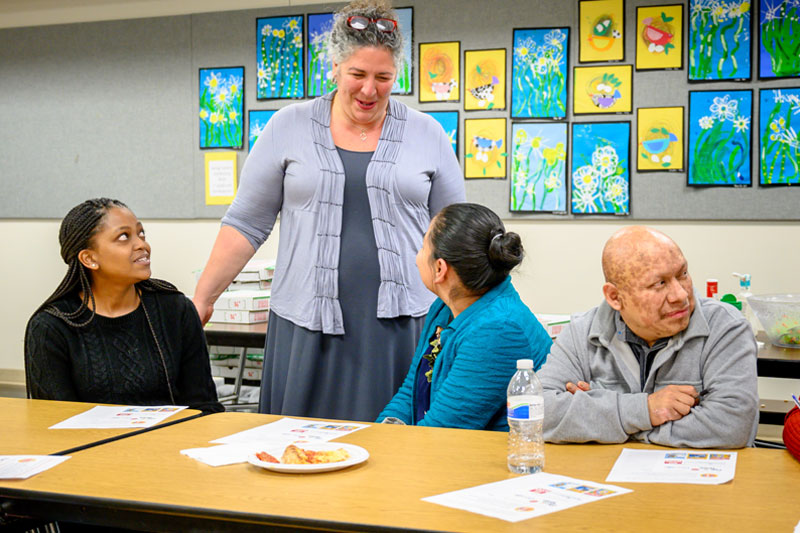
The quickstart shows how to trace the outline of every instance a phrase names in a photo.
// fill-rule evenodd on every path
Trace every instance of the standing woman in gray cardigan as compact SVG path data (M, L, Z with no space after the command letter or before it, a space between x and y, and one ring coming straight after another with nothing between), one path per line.
M395 12L386 0L356 0L337 12L329 40L338 90L312 101L286 106L273 116L255 144L245 164L238 194L222 221L222 226L195 292L194 302L204 323L210 317L215 300L270 234L277 216L282 214L279 248L273 284L261 390L260 412L290 415L373 421L400 385L409 366L427 309L434 298L418 277L414 258L431 219L442 207L466 199L461 171L445 132L433 119L389 97L404 52Z

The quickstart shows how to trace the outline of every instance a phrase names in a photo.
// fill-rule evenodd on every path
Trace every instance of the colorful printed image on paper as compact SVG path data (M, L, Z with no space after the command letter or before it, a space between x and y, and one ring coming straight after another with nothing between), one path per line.
M630 122L618 122L616 123L573 123L572 128L571 201L573 214L607 214L626 215L630 214L630 171L629 158Z
M566 191L567 187L566 164L567 129L566 123L543 124L538 123L513 123L512 128L510 206L510 211L557 212L566 212Z
M624 5L623 0L580 0L579 5L579 62L621 61L624 59Z
M487 110L492 109L501 110L506 108L506 49L496 49L494 50L477 50L465 51L465 93L464 110Z
M307 59L308 63L307 84L309 97L321 96L336 88L333 73L333 64L328 48L328 38L333 25L333 13L323 13L321 14L309 14L307 20L308 30L308 48Z
M539 29L515 29L513 35L513 41L511 105L511 118L566 118L569 34L569 28L541 28Z
M690 0L689 5L690 16L689 25L689 81L740 79L751 79L751 57L750 44L751 22L751 3L747 0Z
M304 98L303 31L303 15L296 16L261 18L257 19L257 99Z
M506 119L502 118L495 119L465 119L465 178L506 178Z
M637 171L679 171L684 169L684 107L662 107L660 108L637 108Z
M411 94L413 91L413 78L412 80L413 66L412 46L413 40L413 7L395 9L398 17L398 26L403 36L403 64L398 71L395 83L392 89L392 94Z
M226 68L199 68L199 110L200 132L200 148L241 148L244 142L243 127L243 97L244 67L230 67Z
M436 42L434 43L421 43L419 47L420 76L419 102L459 101L460 59L460 42Z
M760 184L765 185L788 185L800 183L800 140L797 129L800 121L800 88L784 88L782 89L761 89L760 94Z
M594 67L574 67L573 113L578 114L630 113L632 109L632 65L605 65Z
M798 37L800 33L800 0L760 0L759 35L759 77L764 78L796 77L800 76L800 41Z
M751 185L751 135L750 130L752 115L752 90L740 90L736 91L689 91L689 158L688 185Z
M636 68L640 70L653 69L680 69L683 65L683 5L662 5L637 8Z
M459 122L458 111L437 111L433 112L425 112L432 117L441 125L449 139L455 153L458 158L458 130Z
M248 115L249 129L249 150L252 151L253 146L265 127L270 118L275 114L276 110L250 110Z

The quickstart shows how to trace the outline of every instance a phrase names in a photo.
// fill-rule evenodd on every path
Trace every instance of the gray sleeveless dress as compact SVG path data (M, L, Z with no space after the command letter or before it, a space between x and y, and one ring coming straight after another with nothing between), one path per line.
M263 413L367 421L373 421L399 388L408 371L425 317L400 317L392 319L377 319L376 314L380 274L377 251L366 187L366 170L373 152L355 152L338 149L345 172L345 180L339 265L339 297L346 333L342 335L328 335L301 327L270 312L263 371L259 411Z

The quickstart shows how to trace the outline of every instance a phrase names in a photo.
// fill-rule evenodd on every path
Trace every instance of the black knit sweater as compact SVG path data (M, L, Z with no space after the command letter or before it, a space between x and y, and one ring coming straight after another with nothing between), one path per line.
M187 405L191 408L215 412L225 410L218 401L210 370L209 358L201 323L192 302L180 293L154 292L144 291L140 306L129 314L114 318L96 315L90 324L80 329L70 326L60 318L44 312L37 313L30 320L27 331L25 357L29 393L31 398L131 405L168 405L172 403L167 382L167 373L176 405ZM54 302L57 309L67 312L77 309L80 303L78 296L73 294ZM142 308L145 305L166 361L166 372ZM83 322L90 312L86 311L74 321Z

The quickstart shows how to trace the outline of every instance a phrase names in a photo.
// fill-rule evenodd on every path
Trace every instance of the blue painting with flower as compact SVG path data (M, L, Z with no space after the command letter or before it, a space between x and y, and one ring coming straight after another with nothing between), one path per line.
M759 78L770 78L795 77L800 76L800 41L798 37L800 33L800 0L760 0L759 36Z
M413 34L413 8L396 8L398 28L402 33L403 39L403 62L398 70L396 79L392 89L392 94L412 94L413 90L413 80L412 76L413 68L413 54L412 50Z
M513 123L512 128L512 157L510 195L510 211L551 212L566 212L566 161L567 125L563 123L547 124L535 123Z
M292 98L304 98L303 15L296 16L257 18L257 99Z
M750 127L752 116L752 90L740 90L736 91L689 91L689 160L688 185L751 185L751 136Z
M243 135L243 91L244 67L230 67L226 68L199 68L199 110L200 132L200 148L241 148L244 142Z
M760 94L760 129L761 138L760 161L760 185L792 185L800 183L800 141L796 127L800 117L800 88L784 88L780 89L761 89Z
M321 96L336 88L333 73L333 63L328 48L328 40L333 24L334 16L331 12L321 14L308 14L308 74L307 84L309 97Z
M690 16L689 23L689 81L725 80L730 79L751 79L751 0L690 0L689 5Z
M569 28L516 29L513 33L513 63L511 100L512 118L565 118L567 106L567 87Z
M268 121L276 112L276 110L250 110L248 115L249 129L249 151L252 151L254 144L263 131Z
M432 111L426 113L436 120L441 125L449 139L457 158L458 156L458 128L459 122L458 111Z
M626 215L630 214L630 122L615 122L613 123L573 123L572 128L572 167L571 183L572 197L571 202L573 214L603 214Z

